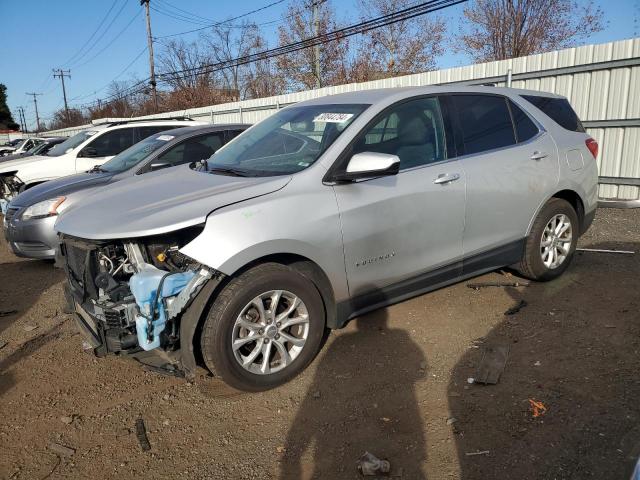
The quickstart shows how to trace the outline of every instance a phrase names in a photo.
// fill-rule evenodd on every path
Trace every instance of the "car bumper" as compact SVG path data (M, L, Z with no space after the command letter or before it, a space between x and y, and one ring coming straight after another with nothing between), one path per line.
M3 221L3 231L5 238L14 254L21 257L39 259L53 259L58 245L58 236L54 229L54 225L57 218L56 216L23 221L19 219L19 214L18 214L8 221Z

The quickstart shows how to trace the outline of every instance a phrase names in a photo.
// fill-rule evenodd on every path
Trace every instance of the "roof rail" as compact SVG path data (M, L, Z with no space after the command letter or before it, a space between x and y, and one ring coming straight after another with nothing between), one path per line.
M108 123L106 128L118 125L141 122L166 121L170 120L181 121L193 121L192 117L184 116L171 116L173 117L153 118L148 118L120 120Z

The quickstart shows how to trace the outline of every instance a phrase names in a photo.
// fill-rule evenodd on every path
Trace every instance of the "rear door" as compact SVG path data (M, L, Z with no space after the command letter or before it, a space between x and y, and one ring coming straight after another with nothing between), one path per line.
M455 94L448 97L456 123L457 151L465 153L460 159L467 177L467 194L464 241L465 271L511 263L519 260L522 244L530 221L540 205L558 181L558 162L556 145L550 135L531 117L522 109L504 96L484 94Z
M342 225L345 262L350 292L354 299L354 310L365 308L365 304L399 298L442 280L438 268L445 267L445 277L459 274L457 262L461 259L465 201L465 177L461 164L455 157L438 96L405 101L390 108L362 132L345 154L349 159L354 153L373 152L393 154L400 158L400 171L397 175L377 178L334 186Z

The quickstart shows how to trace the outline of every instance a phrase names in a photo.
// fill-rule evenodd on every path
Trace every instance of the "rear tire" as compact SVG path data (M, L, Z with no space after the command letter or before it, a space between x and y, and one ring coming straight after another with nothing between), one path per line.
M205 321L201 339L201 345L204 361L208 369L232 387L247 391L262 391L284 384L306 368L320 350L325 330L325 312L323 303L317 288L306 276L284 265L268 262L250 269L230 281L216 298ZM275 313L271 309L275 303Z
M557 278L567 269L573 257L577 243L579 231L579 221L576 211L567 201L559 198L551 198L539 213L534 222L529 235L526 239L523 257L517 268L522 275L530 279L538 281L547 281Z

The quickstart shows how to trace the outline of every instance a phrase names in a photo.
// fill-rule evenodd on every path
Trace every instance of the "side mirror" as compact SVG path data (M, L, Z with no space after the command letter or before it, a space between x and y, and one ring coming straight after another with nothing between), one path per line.
M171 167L173 165L166 163L152 163L150 166L150 170L153 171Z
M398 156L390 154L373 152L362 152L352 156L348 163L345 171L334 176L334 180L340 182L350 182L361 179L395 175L399 172L400 160Z
M86 158L97 157L98 155L97 151L95 148L91 147L85 147L80 151L78 156L81 157Z

